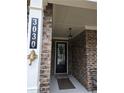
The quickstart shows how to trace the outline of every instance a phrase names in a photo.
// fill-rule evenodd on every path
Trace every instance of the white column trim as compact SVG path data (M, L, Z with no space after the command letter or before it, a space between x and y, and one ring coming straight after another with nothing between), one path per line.
M40 86L40 81L39 83L40 77L40 71L41 55L42 40L43 24L43 9L42 0L32 0L30 1L29 12L29 17L28 30L28 34L27 45L28 43L27 48L27 55L29 55L29 53L33 50L34 50L37 55L38 55L37 59L34 60L31 66L29 64L29 60L27 60L27 93L39 93L40 88L39 84ZM38 20L38 27L37 42L37 47L36 49L31 49L30 46L31 30L32 20L32 18L37 18Z

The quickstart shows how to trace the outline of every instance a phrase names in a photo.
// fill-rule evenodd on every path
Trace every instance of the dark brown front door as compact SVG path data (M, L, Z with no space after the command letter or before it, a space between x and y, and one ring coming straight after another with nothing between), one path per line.
M67 73L67 43L65 42L57 42L56 45L56 73Z

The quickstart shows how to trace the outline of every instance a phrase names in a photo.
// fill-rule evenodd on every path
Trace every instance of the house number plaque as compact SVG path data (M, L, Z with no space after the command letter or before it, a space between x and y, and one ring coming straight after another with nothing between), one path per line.
M38 18L32 18L31 21L31 30L30 43L30 48L32 49L36 49L37 47L37 38L38 34L37 36L38 32Z

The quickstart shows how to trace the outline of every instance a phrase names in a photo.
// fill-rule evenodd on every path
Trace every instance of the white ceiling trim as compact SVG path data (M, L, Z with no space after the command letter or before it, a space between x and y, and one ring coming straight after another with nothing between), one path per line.
M85 27L85 30L97 30L97 26L91 26L85 25L84 29Z
M68 37L52 37L52 39L64 40L68 40Z

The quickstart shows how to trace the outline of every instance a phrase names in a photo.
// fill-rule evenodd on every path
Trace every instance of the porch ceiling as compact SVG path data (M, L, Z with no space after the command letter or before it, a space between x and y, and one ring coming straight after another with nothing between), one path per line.
M53 7L53 37L67 37L68 35L68 28L71 27L72 29L72 35L75 36L79 33L84 30L85 26L85 25L92 26L96 26L97 24L97 10L95 9L90 9L75 7L68 6L58 5L54 4Z
M43 0L44 9L45 7L48 3L51 3L61 5L69 6L82 8L93 9L97 9L97 2L96 4L97 0Z

